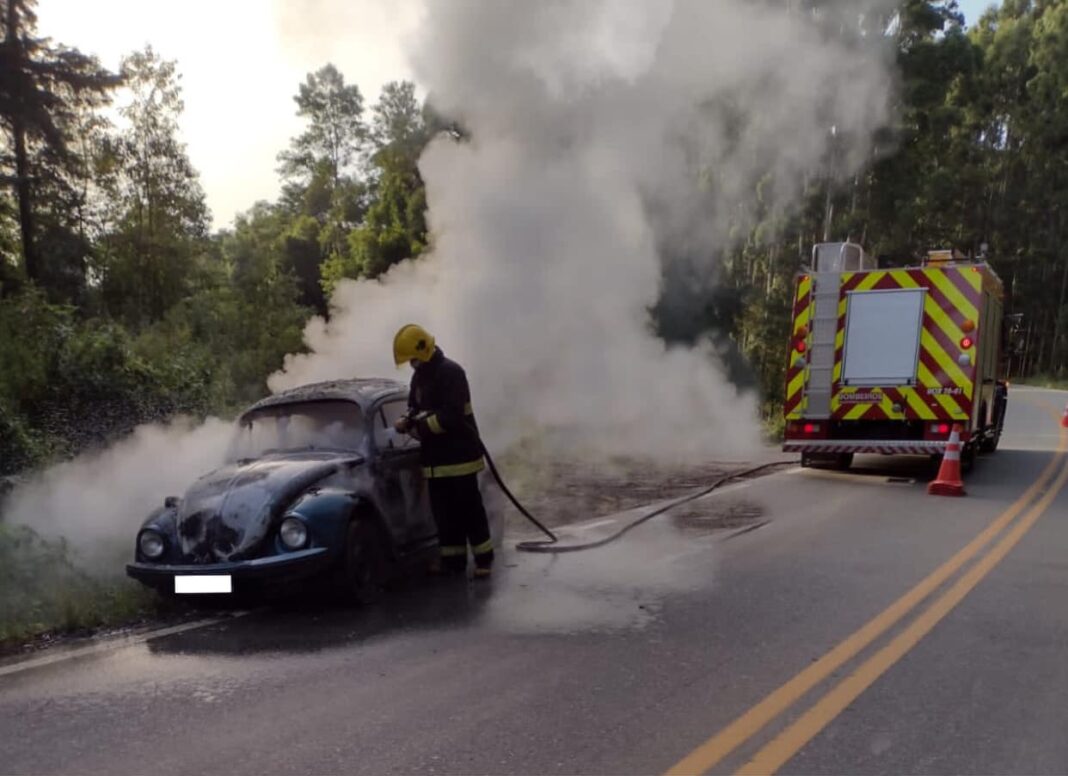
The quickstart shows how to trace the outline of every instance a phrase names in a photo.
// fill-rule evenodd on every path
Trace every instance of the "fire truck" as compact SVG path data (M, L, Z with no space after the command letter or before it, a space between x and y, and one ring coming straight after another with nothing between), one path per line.
M1000 377L1003 330L1003 284L988 264L969 260L955 250L931 251L919 267L884 269L856 243L822 243L814 246L812 268L797 275L785 401L785 451L802 453L802 465L849 469L855 454L922 455L941 458L954 425L961 426L962 466L968 470L978 454L996 451L1002 431L1008 398L1008 386Z

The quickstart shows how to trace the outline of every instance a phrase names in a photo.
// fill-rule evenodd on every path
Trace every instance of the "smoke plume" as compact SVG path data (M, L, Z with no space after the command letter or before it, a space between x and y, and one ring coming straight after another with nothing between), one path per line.
M870 134L885 121L890 75L881 46L851 47L827 34L827 20L755 0L636 2L629 0L559 0L541 3L433 0L410 50L413 70L438 110L459 120L471 134L468 143L438 138L425 152L419 165L427 187L432 249L427 257L398 266L380 281L343 283L334 294L331 321L314 320L305 331L310 354L294 355L269 383L274 391L321 379L392 372L391 336L404 322L419 321L434 332L444 350L468 367L478 412L492 444L503 448L529 431L564 430L564 442L613 453L749 455L757 443L755 401L726 382L718 354L708 341L691 348L669 348L653 334L649 311L660 296L665 244L676 247L709 280L719 271L713 258L732 246L757 201L782 212L797 204L805 177L822 173L833 143L839 172L853 171L866 159Z
M84 454L69 462L54 466L14 490L4 505L4 513L12 522L28 525L47 537L64 537L77 557L90 568L122 572L116 560L132 557L137 528L152 510L162 505L166 495L180 496L196 478L222 463L232 432L232 425L216 418L197 426L187 419L178 419L169 425L141 425L132 434L103 451Z

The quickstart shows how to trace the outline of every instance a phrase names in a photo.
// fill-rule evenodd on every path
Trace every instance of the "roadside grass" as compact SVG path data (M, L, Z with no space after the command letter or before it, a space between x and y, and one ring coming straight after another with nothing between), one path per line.
M133 581L119 576L100 577L89 573L78 566L66 542L46 540L27 527L0 524L0 648L48 633L83 632L98 628L130 623L147 616L158 614L163 603L159 598Z
M780 407L779 411L766 417L762 423L763 438L765 443L776 446L782 443L785 434L786 422Z

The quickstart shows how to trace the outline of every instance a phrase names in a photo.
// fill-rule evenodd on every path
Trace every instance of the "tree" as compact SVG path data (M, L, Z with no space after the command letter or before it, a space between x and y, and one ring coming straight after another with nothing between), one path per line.
M386 150L376 155L376 163L381 173L374 192L374 200L368 210L363 224L349 235L350 261L347 265L328 261L323 268L324 286L331 290L341 277L357 277L376 278L401 261L416 257L426 248L427 240L425 187L415 164L402 154Z
M370 158L370 201L360 227L350 230L347 237L347 250L329 253L322 267L324 289L329 293L342 278L378 277L398 262L418 256L426 247L428 238L425 216L426 198L424 183L418 169L418 159L430 138L430 124L427 120L427 110L416 101L414 84L406 81L386 83L373 110L371 138L375 149Z
M132 323L141 324L161 319L166 311L192 289L196 276L198 257L204 252L210 218L199 179L178 136L178 121L184 106L175 62L163 60L149 47L123 59L122 72L129 89L129 101L119 110L127 125L104 152L111 156L113 173L108 194L110 202L109 227L104 238L101 262L102 290L108 310Z
M378 152L386 149L400 153L410 159L417 159L428 141L428 125L424 111L415 98L415 85L411 81L393 82L385 84L378 101L372 111L373 116L370 136Z
M294 99L298 107L297 115L307 120L310 124L303 133L292 140L290 149L279 154L281 174L287 178L309 181L323 168L336 188L359 157L367 137L367 131L362 119L363 99L358 86L346 84L343 76L334 65L328 64L315 73L309 74Z
M105 101L107 92L120 82L117 77L99 66L95 58L35 36L36 16L33 11L37 0L6 0L0 3L0 30L4 34L0 46L0 122L9 143L9 149L3 156L3 165L14 173L1 176L4 181L13 185L16 193L25 274L34 281L41 279L41 267L35 243L34 210L34 195L41 170L35 171L32 162L33 147L39 145L51 152L60 163L68 161L69 126L73 123L72 116L79 106L95 106Z
M275 205L259 201L247 212L238 216L233 229L222 232L212 241L211 280L173 306L162 321L148 329L140 342L148 352L180 350L190 354L190 360L207 365L215 405L231 411L265 394L267 376L281 367L286 354L301 350L303 326L310 311L299 304L300 289L288 265L285 249L288 214Z
M302 300L325 314L326 304L321 287L320 265L324 262L344 263L349 260L348 235L362 219L366 206L366 187L357 175L357 164L366 148L368 131L363 121L363 99L357 86L347 84L335 66L329 64L308 76L295 98L300 116L309 122L305 131L291 141L290 148L279 154L280 172L287 181L283 191L283 202L295 221L288 242L292 263L302 290ZM315 248L314 261L309 250L313 244Z

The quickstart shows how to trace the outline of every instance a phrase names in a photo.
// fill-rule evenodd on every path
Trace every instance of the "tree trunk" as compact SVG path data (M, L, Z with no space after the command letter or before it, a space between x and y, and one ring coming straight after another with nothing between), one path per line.
M25 131L20 120L16 119L13 123L14 146L16 163L16 187L25 272L28 278L35 282L40 282L40 267L34 242L34 232L31 183L28 158L25 141Z
M28 278L33 281L40 280L40 267L34 244L32 193L25 127L17 112L12 118L12 130L16 169L16 194L18 202L20 227L25 271ZM5 46L9 49L9 61L21 62L24 58L19 39L19 15L16 1L8 0L7 9Z
M1059 365L1053 361L1061 351L1059 346L1064 337L1063 324L1065 304L1068 299L1068 261L1064 261L1062 270L1058 303L1054 315L1053 346L1051 350L1049 370L1052 373L1060 371ZM1055 250L1060 241L1062 218L1057 216L1054 231L1053 245Z
M831 238L831 230L834 217L834 206L830 184L828 184L827 193L825 201L825 207L822 242L829 242Z

